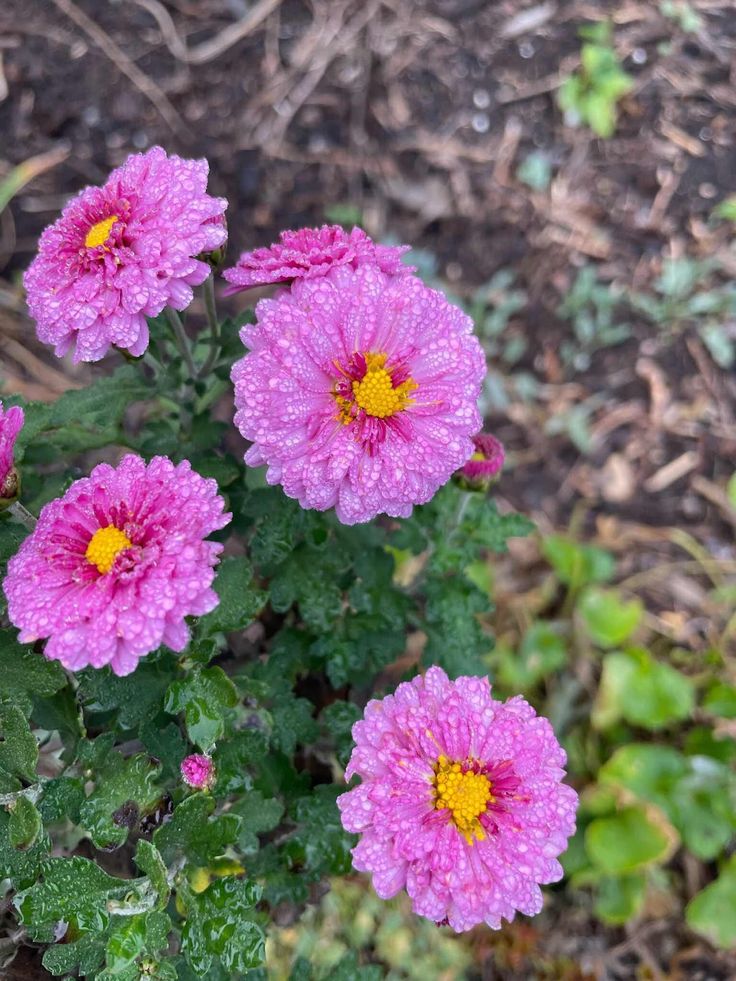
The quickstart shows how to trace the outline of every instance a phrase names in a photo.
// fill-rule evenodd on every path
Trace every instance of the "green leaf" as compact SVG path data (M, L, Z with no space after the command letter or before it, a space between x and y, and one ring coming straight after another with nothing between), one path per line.
M296 548L284 563L280 565L270 584L271 604L276 612L285 612L296 603L307 627L321 633L328 632L343 609L343 593L336 580L337 573L346 564L344 555L337 551L321 551L303 545Z
M86 670L78 674L80 695L89 710L116 711L119 724L125 728L134 728L156 714L163 704L165 690L171 679L171 657L161 655L155 660L150 660L155 655L151 655L139 664L135 672L123 677L118 677L108 668Z
M294 697L291 691L282 693L274 703L271 709L273 728L271 737L273 745L289 756L293 754L298 744L307 744L315 740L319 730L316 722L313 717L314 707L312 703L306 699Z
M131 830L138 827L141 817L146 815L161 798L161 790L155 783L161 771L160 764L142 754L125 759L117 752L110 755L97 773L95 789L80 806L80 824L85 828L96 847L108 850L118 847L125 843Z
M239 703L238 694L232 682L219 667L195 670L184 679L171 684L166 692L165 709L169 714L184 713L187 731L191 741L206 752L211 752L217 740L224 734L224 722L226 711Z
M220 599L219 605L211 612L200 619L198 633L230 632L245 629L256 617L266 603L268 594L254 586L252 568L248 559L242 556L224 558L218 567L214 587Z
M224 852L227 847L237 841L241 820L236 814L229 813L210 818L215 806L211 797L204 794L194 794L182 801L175 809L170 821L158 828L154 834L153 841L168 865L182 852L195 865L204 866Z
M62 667L58 662L48 660L43 656L16 642L13 632L0 629L0 673L3 695L26 714L30 714L34 697L42 697L51 696L66 684L66 677Z
M616 925L620 925L629 921L638 914L643 905L646 889L646 880L643 873L633 873L628 875L612 877L606 876L600 879L598 885L598 895L595 906L595 914L605 922Z
M167 878L167 869L159 850L153 843L142 838L138 840L134 858L136 865L148 877L157 896L157 909L164 909L169 899L170 889Z
M42 962L45 969L55 976L66 975L71 973L90 978L103 962L105 946L103 938L97 934L84 934L80 939L55 944L47 948L43 956ZM95 981L99 981L98 974Z
M0 807L0 880L7 878L11 879L15 888L21 889L30 885L36 880L42 864L47 855L50 848L50 841L47 835L42 831L36 838L33 844L24 851L18 851L12 844L10 838L10 814L4 809Z
M40 881L15 896L14 905L19 914L20 922L26 926L33 939L48 943L53 939L58 922L63 921L78 932L102 932L109 922L110 916L107 910L107 901L112 898L122 898L131 891L132 881L118 879L107 874L97 864L80 857L66 858L50 858L42 863Z
M320 713L319 720L334 739L337 757L341 764L345 766L352 751L353 746L352 729L355 723L361 718L363 713L358 706L350 702L338 700L329 705Z
M527 630L517 652L506 650L497 650L496 655L499 661L499 678L511 691L527 691L540 681L563 667L567 660L567 651L565 643L554 626L539 620Z
M0 791L5 781L7 790L12 791L18 788L17 777L29 782L34 781L38 756L38 746L35 738L31 732L24 713L15 705L0 701Z
M40 814L32 802L26 796L19 796L10 806L10 819L8 827L9 840L12 847L25 851L32 847L38 839L42 829L42 823Z
M732 506L736 509L736 471L730 478L727 484L726 491L729 500Z
M694 897L686 908L686 921L691 928L703 935L716 945L725 948L733 948L736 944L736 855L732 855L723 867L717 879Z
M233 805L232 812L238 815L241 819L241 824L238 842L240 851L245 855L251 854L257 851L259 847L258 835L272 830L278 826L283 815L284 811L283 805L275 798L265 799L259 791L253 791L246 794L237 802Z
M542 545L543 553L555 570L560 581L574 589L579 589L588 584L609 581L615 570L615 560L611 554L593 546L579 544L564 536L554 535L544 538Z
M261 896L261 888L254 883L232 877L225 877L215 881L202 893L188 900L187 918L182 929L182 951L195 973L200 977L206 977L215 957L229 972L244 972L260 966L265 960L265 937L260 927L252 918L254 908Z
M171 921L165 912L153 911L126 918L112 933L106 947L106 964L108 972L113 976L121 974L144 954L153 955L168 945Z
M351 868L350 850L355 841L354 837L343 830L335 798L343 791L339 787L332 785L317 785L312 796L300 798L295 804L294 817L299 827L287 844L287 853L294 864L305 867L319 876L347 874Z
M666 808L671 797L675 785L688 771L688 764L686 759L680 752L669 746L652 743L632 743L618 749L602 767L599 772L599 780L604 784L618 785L630 791L638 797Z
M630 873L664 860L669 854L673 845L672 837L661 824L656 824L644 808L631 806L610 817L598 818L591 822L585 833L585 845L589 856L594 865L606 874L615 876Z
M239 731L233 738L220 742L213 757L215 767L216 781L214 791L219 797L244 791L249 791L252 785L252 778L248 770L265 757L268 750L268 744L265 732L252 728Z
M630 637L641 621L643 614L643 605L638 598L628 602L624 601L616 590L607 590L595 587L588 587L581 596L578 605L578 611L592 641L602 647L615 647Z
M641 648L631 648L624 652L606 655L603 664L603 671L599 693L593 716L593 724L600 729L609 728L621 716L632 724L655 730L690 716L694 706L694 694L692 684L688 678L670 666L656 661L649 652Z
M427 584L426 593L427 644L423 653L423 661L427 664L439 664L451 677L486 674L486 669L483 658L491 649L493 641L484 634L476 615L491 611L487 596L466 580L457 579L449 580L430 579Z
M717 717L728 719L732 719L736 718L736 687L720 682L715 682L709 688L703 703L703 708L708 712Z

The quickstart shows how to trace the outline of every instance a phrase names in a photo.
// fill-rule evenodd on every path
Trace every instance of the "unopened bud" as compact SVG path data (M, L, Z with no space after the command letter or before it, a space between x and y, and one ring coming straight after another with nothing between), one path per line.
M213 761L210 757L202 754L191 754L182 761L180 769L184 782L193 789L202 790L208 790L213 786L215 774Z
M489 434L479 434L473 438L475 451L464 465L454 476L458 484L468 490L486 491L497 478L503 466L505 458L505 453L503 445L497 438Z

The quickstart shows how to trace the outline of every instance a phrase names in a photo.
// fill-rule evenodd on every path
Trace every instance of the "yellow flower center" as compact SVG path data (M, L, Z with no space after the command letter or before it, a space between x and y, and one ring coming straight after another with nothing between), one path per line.
M404 409L412 401L409 396L410 392L417 388L417 383L409 379L394 387L391 372L384 367L387 359L387 354L366 354L367 372L361 380L351 382L355 402L367 415L379 418L387 418Z
M109 237L112 227L118 219L118 215L113 215L97 223L90 228L85 239L84 246L90 248L94 248L105 244Z
M473 461L482 462L486 460L485 454L480 451L476 451L471 455L470 460Z
M104 575L111 569L118 554L131 547L132 543L124 533L112 524L97 530L90 541L84 557Z
M471 845L474 837L478 840L485 840L486 834L478 818L487 810L488 804L495 801L489 779L484 774L471 771L464 772L460 763L450 761L444 756L440 756L435 767L435 809L449 809L454 824Z

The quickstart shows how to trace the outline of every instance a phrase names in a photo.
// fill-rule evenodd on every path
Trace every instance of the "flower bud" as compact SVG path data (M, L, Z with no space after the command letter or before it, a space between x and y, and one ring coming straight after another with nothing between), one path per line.
M190 787L197 790L210 790L214 782L215 774L213 761L210 757L202 754L191 754L182 761L180 769L183 780Z
M20 476L14 465L13 453L15 442L24 422L24 414L22 408L16 406L12 407L5 412L0 400L0 511L12 504L18 499L20 491Z
M460 470L456 472L455 479L460 486L467 490L473 490L486 491L497 478L504 464L505 454L503 444L493 435L481 433L473 438L475 451Z

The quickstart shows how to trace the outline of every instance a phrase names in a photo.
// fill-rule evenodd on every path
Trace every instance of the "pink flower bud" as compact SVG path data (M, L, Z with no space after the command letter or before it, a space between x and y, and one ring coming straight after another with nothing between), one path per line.
M0 400L0 507L11 504L18 498L20 483L19 476L14 466L13 453L15 442L24 422L24 414L21 407L12 407L5 412Z
M505 458L505 453L503 445L497 438L489 434L480 434L472 438L476 450L456 475L458 482L467 489L474 490L487 490L502 469Z
M196 790L210 789L214 781L214 765L211 757L201 754L191 754L184 759L181 764L181 772L184 783Z

